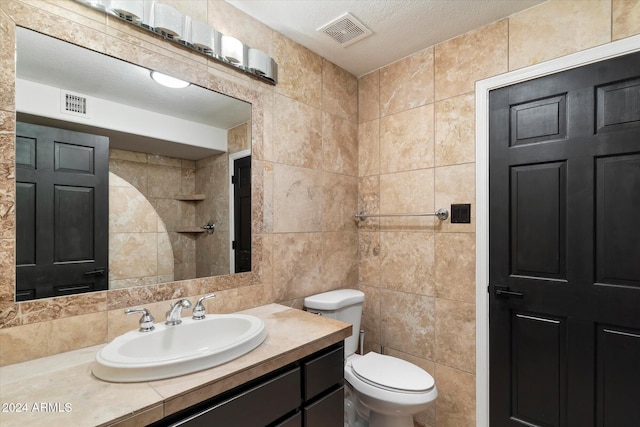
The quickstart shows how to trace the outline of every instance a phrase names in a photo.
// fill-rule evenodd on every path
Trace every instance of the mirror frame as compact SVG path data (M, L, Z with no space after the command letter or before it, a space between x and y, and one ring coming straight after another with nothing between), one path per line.
M264 177L268 170L260 159L264 159L264 117L265 91L258 88L263 84L247 76L239 76L228 68L169 43L161 37L141 31L114 18L95 16L83 16L75 19L92 19L92 27L81 26L73 20L57 15L55 20L47 19L54 16L38 9L38 16L34 17L32 8L19 4L11 22L5 28L9 34L1 44L3 56L0 60L5 71L0 74L0 79L8 90L0 97L6 111L14 111L10 118L0 111L0 143L4 146L0 154L1 188L6 189L8 201L13 202L15 197L15 27L22 27L147 68L171 74L205 88L251 103L252 195L252 272L195 279L159 284L19 302L15 302L15 207L11 206L6 215L0 217L0 285L0 328L5 328L87 314L106 312L142 304L149 304L173 299L265 283L265 269L263 263L264 240L262 235L266 232L264 213ZM102 14L80 5L87 14Z

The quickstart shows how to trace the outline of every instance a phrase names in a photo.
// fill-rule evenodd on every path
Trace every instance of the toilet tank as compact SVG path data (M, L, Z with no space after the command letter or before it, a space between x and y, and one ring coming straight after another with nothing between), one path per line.
M340 289L306 297L304 301L304 305L307 311L339 320L348 323L352 324L352 335L345 340L345 357L352 355L357 350L362 310L362 306L364 301L364 293L360 291L351 289Z

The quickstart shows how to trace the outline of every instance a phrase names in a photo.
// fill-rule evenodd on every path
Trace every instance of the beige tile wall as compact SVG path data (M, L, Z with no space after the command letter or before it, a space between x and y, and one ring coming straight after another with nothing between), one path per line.
M249 122L238 125L238 126L228 130L227 138L228 152L230 154L242 151L251 149L251 127Z
M215 225L215 230L213 234L193 234L185 236L194 242L195 269L193 277L204 277L212 275L229 274L229 180L229 155L224 153L205 158L197 161L195 167L195 193L204 194L205 200L194 202L184 202L194 208L194 221L192 225L200 227L211 220Z
M164 223L153 206L142 193L125 180L110 172L109 177L109 289L115 289L132 286L137 286L174 281L174 256L169 237Z
M431 211L455 203L472 203L472 224L453 224L428 218L369 219L359 224L359 285L366 295L363 323L366 333L366 349L381 350L418 364L434 375L440 394L433 407L416 417L416 424L434 427L475 426L475 81L639 33L640 29L640 2L619 0L553 0L546 3L439 44L359 78L359 173L358 210L389 213Z

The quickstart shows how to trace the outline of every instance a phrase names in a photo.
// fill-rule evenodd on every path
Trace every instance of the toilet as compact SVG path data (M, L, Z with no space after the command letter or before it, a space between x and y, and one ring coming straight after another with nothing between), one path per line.
M433 377L421 368L409 362L391 356L370 352L365 355L356 355L364 294L360 290L342 289L306 297L304 301L305 309L310 312L353 324L353 334L345 340L345 361L344 376L351 389L347 394L352 393L355 397L355 407L360 419L356 421L345 419L345 426L365 426L367 419L369 427L413 427L413 415L426 409L437 396L437 390ZM344 408L348 414L348 405Z

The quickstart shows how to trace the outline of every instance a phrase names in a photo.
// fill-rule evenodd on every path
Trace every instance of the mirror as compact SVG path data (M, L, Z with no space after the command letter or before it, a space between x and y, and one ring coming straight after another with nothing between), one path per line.
M192 84L183 89L165 88L152 80L148 69L23 28L17 28L16 103L18 127L16 134L16 297L18 301L106 289L114 289L250 271L251 125L251 104ZM102 190L87 187L88 177L100 170L100 160L107 164ZM41 181L36 170L62 171L63 181ZM47 192L34 189L45 182L52 187L48 201L44 202L36 196ZM71 171L80 171L79 188L66 181ZM98 138L93 146L77 142L77 134ZM107 258L98 259L100 250L95 248L99 238L108 250ZM63 132L50 138L52 146L40 145L50 130ZM108 194L108 205L99 206L101 190ZM107 216L108 232L98 222L100 216ZM53 166L42 166L39 162L47 156ZM41 269L37 264L43 259L47 265Z

